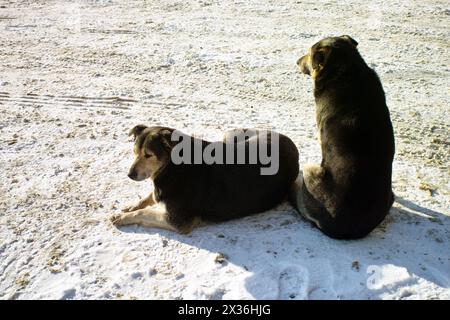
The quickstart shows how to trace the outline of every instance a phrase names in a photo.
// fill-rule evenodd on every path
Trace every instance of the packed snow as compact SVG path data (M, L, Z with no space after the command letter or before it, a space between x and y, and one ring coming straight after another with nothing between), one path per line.
M88 0L68 1L0 0L0 243L0 299L450 299L450 113L450 6L448 0L396 1L293 1L222 0L176 1L126 1ZM348 34L358 41L361 54L382 80L397 140L392 182L397 199L387 219L366 238L355 241L331 240L300 217L286 201L270 211L234 221L198 228L188 235L135 226L116 228L108 221L110 216L147 195L152 189L151 182L133 182L126 175L133 158L133 144L126 132L136 124L165 125L208 139L219 139L224 131L241 126L274 129L291 137L300 151L300 165L320 161L311 79L297 71L296 62L321 37Z

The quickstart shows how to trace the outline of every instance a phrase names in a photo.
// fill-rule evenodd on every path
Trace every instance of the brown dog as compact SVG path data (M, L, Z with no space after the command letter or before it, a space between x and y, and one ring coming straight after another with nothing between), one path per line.
M275 206L285 198L297 177L299 169L297 147L288 137L273 132L269 136L259 131L243 129L228 132L224 141L211 142L183 135L189 141L187 146L197 147L201 154L215 154L216 162L196 161L197 154L189 154L183 149L183 156L185 161L180 163L174 156L175 150L181 145L173 140L175 129L160 127L148 127L140 125L133 128L130 134L136 138L134 148L135 158L128 175L133 180L140 181L149 178L153 181L154 191L135 206L125 209L125 213L114 215L111 219L115 225L139 224L144 226L161 228L184 233L188 233L201 222L220 222L265 211ZM243 163L238 161L240 149L246 160L250 159L256 142L258 149L262 148L269 151L272 156L277 156L277 167L273 174L262 174L262 168L267 168L268 163L261 158L252 163ZM278 144L273 144L275 136ZM227 159L226 163L220 159ZM219 153L224 156L219 158Z
M380 80L374 71L367 66L357 49L357 42L349 36L325 38L313 45L308 54L299 59L297 63L302 73L312 76L314 83L314 95L316 103L316 118L319 131L322 154L322 163L305 165L302 177L297 183L290 196L292 202L302 215L313 223L328 236L340 239L350 239L363 237L373 230L387 215L394 199L391 186L392 163L394 155L394 135L389 113L385 100L385 96Z

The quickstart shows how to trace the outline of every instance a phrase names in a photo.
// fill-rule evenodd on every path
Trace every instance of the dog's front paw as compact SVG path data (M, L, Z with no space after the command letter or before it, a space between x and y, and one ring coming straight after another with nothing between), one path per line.
M138 206L130 205L132 206L128 206L122 209L122 212L129 212L134 211L140 208L136 207Z
M109 220L114 226L118 226L122 225L122 215L120 214L113 214L109 219Z

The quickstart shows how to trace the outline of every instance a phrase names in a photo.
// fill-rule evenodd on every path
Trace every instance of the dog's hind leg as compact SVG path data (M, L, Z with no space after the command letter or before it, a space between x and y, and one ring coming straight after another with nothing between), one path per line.
M154 198L153 195L153 191L149 196L145 198L140 200L137 205L125 207L122 211L125 212L129 212L144 208L151 205L155 204Z
M302 217L308 220L313 224L320 227L320 221L310 213L308 209L307 209L311 204L310 198L306 196L304 188L306 188L304 182L303 173L301 170L296 180L293 184L289 193L289 200L294 207L299 212ZM314 202L315 205L319 203Z
M318 227L321 228L324 223L334 218L334 211L335 197L327 189L325 178L326 173L324 168L317 164L306 164L303 169L299 174L291 189L289 197L292 204L303 217L312 222Z
M110 219L115 226L119 226L135 224L141 225L147 227L153 227L177 232L180 231L169 223L167 217L167 213L165 209L154 206L152 207L148 207L134 211L113 215Z
M339 198L333 188L330 184L329 175L327 178L327 173L326 169L321 166L317 164L306 164L303 169L303 177L304 183L308 191L314 198L316 200L323 205L330 214L334 217Z

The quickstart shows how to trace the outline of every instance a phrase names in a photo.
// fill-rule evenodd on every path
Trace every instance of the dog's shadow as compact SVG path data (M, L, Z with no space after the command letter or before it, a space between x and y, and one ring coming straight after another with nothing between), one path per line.
M427 286L436 286L438 291L450 289L450 217L444 214L418 205L406 199L397 198L391 212L382 224L364 239L348 241L336 240L327 237L305 220L288 204L284 203L269 212L223 223L198 228L189 235L182 235L167 231L140 227L130 227L120 228L124 232L155 234L211 252L211 262L217 257L217 268L226 268L231 264L241 269L240 275L221 281L217 288L208 288L212 299L230 298L281 299L370 299L387 298L401 291L400 298L406 298L417 293L405 288L413 287L427 281ZM241 296L231 293L237 286L241 286ZM203 275L206 280L214 270L210 270ZM184 260L189 264L190 257L186 256ZM202 286L201 282L192 285Z

